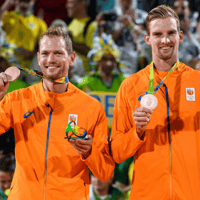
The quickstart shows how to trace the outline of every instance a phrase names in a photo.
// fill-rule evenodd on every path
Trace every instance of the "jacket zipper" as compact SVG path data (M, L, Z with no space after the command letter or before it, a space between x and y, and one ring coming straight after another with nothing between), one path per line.
M168 132L169 148L169 157L170 173L170 199L172 199L172 156L171 143L171 139L170 126L170 122L169 107L169 103L168 90L167 86L164 84L165 89L166 93L167 110L167 116L168 128Z
M45 173L44 188L44 200L46 199L46 189L47 175L47 157L48 151L49 139L49 135L50 129L51 119L53 110L52 107L49 115L48 127L47 132L46 148L45 155Z

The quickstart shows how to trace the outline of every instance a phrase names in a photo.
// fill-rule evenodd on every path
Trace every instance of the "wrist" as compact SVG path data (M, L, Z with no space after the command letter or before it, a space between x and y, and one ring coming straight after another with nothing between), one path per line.
M91 148L90 151L85 154L82 154L83 159L87 159L91 154Z
M142 131L138 129L136 129L136 132L139 138L141 139L143 137L144 131Z

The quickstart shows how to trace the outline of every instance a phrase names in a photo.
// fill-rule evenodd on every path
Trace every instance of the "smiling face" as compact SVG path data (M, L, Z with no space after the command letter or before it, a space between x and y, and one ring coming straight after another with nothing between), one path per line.
M178 32L176 19L172 17L169 17L165 18L157 18L151 21L149 25L149 36L147 33L144 38L147 44L152 46L152 52L153 60L154 62L159 59L165 60L170 60L174 62L174 63L177 61L178 57L178 50L179 42L180 44L183 40L183 35L182 31Z
M51 37L45 36L41 39L40 44L40 46L38 54L38 62L41 68L43 75L50 78L54 80L59 79L59 78L68 76L68 72L69 68L73 63L75 58L75 53L71 53L69 56L68 54L65 41L61 36L57 36Z

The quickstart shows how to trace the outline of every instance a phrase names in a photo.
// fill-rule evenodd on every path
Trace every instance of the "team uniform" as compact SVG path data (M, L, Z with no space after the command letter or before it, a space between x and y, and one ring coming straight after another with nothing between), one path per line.
M136 126L134 122L133 115L135 108L140 107L140 103L138 99L142 94L148 90L150 75L150 65L137 73L132 75L125 80L122 84L117 95L115 104L111 140L111 149L114 160L119 163L135 155L135 162L130 200L153 200L157 199L168 200L170 199L193 200L199 199L200 195L200 128L200 95L199 86L200 72L194 70L182 63L180 63L179 67L166 79L155 95L158 100L158 105L151 115L150 121L145 132L144 140L140 140L136 132ZM154 68L154 89L169 72L158 71Z
M28 51L33 52L34 51L37 44L38 44L39 40L43 33L47 30L47 26L45 22L42 20L31 14L29 14L25 16L22 15L18 12L14 11L10 12L6 11L3 17L2 22L3 23L2 28L5 31L8 42L15 45L15 53L21 66L22 67L27 68L31 65L31 60L26 60L21 56L18 53L18 48L22 47L23 48Z
M98 24L94 21L90 23L89 24L87 30L85 30L85 27L88 22L92 18L88 17L83 17L85 18L74 18L71 22L68 27L68 31L73 41L73 43L82 44L83 44L90 48L90 50L93 46L93 35L96 29L97 25ZM76 51L75 51L78 56L82 59L83 63L86 73L90 72L89 71L89 59L88 57L83 55ZM85 33L84 35L84 31L86 31Z
M22 200L26 199L31 200L54 200L56 199L63 200L67 199L72 200L85 200L89 198L89 189L90 179L89 181L88 167L101 181L106 181L112 177L114 166L114 162L109 154L107 139L108 133L106 116L102 106L99 102L83 92L70 83L68 85L68 91L61 94L44 91L41 81L37 84L24 89L17 90L7 94L0 103L0 133L6 132L10 127L14 127L15 139L15 145L16 167L9 195L8 200ZM68 123L72 121L78 126L86 129L88 133L92 135L93 139L91 155L86 160L75 150L65 137L66 137L65 131Z

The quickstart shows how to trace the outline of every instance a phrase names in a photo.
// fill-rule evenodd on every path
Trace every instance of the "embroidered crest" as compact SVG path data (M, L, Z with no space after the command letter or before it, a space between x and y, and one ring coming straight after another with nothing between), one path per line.
M186 100L189 101L195 101L195 88L186 88Z

